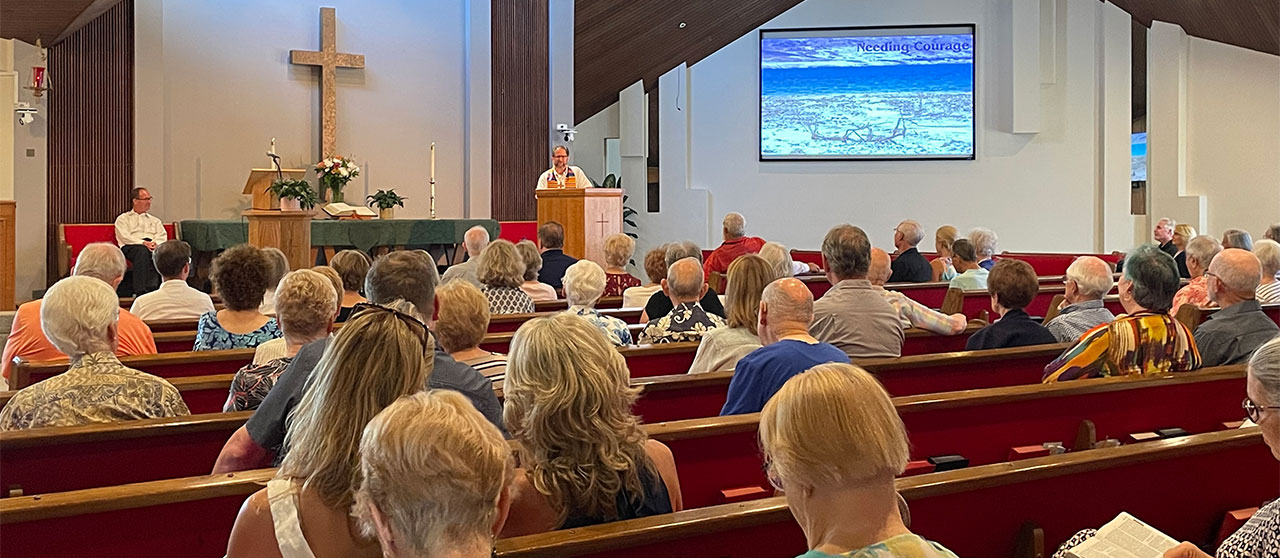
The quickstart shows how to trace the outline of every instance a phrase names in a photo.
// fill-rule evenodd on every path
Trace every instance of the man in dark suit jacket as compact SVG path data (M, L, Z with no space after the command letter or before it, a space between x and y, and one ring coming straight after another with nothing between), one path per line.
M567 268L577 262L578 260L563 253L564 239L564 228L559 222L549 221L539 227L537 232L543 264L538 274L538 280L551 286L559 292L563 290L562 280Z
M1172 240L1176 223L1173 219L1165 217L1160 219L1156 224L1153 233L1154 240L1158 243L1160 249L1171 256L1176 257L1178 251Z
M905 282L929 282L932 278L932 269L928 260L918 252L917 245L924 239L924 231L920 223L913 220L904 220L895 228L894 241L898 254L891 266L892 272L888 282L892 283Z

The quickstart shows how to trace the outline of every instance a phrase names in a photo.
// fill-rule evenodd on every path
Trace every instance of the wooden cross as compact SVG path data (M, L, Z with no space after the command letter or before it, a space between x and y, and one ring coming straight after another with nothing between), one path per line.
M321 94L322 100L321 125L322 158L336 155L336 126L337 118L336 95L336 68L364 68L364 56L360 54L338 53L336 47L336 21L335 8L321 7L321 51L290 50L290 62L294 64L318 66L321 68Z

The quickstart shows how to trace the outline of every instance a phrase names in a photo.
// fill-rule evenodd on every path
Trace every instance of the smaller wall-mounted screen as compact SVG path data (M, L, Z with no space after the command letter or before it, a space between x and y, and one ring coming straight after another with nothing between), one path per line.
M760 160L852 159L974 159L974 26L968 25L918 27L817 29L760 31Z
M1147 179L1147 133L1133 133L1131 136L1131 182L1145 182Z

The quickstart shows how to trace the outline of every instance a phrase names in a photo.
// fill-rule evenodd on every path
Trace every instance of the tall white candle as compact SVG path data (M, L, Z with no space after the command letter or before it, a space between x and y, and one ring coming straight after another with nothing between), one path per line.
M433 184L435 180L436 161L435 160L435 142L430 143L430 179Z

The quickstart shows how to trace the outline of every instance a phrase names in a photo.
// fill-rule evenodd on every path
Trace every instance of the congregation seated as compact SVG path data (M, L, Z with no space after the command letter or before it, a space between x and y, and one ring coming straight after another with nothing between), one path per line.
M275 315L275 292L279 283L290 270L288 260L282 251L274 247L262 248L263 254L269 261L267 287L264 293L262 302L259 307L260 312L267 315Z
M1191 278L1190 272L1186 262L1186 252L1187 246L1191 240L1197 236L1196 228L1186 224L1178 224L1174 227L1171 242L1175 250L1174 258L1181 278L1187 279Z
M289 427L289 417L302 398L308 382L330 343L330 338L326 337L303 346L246 424L235 431L221 450L214 467L214 473L248 470L278 464L285 454L283 446ZM402 305L412 312L398 314L403 321L415 320L429 325L429 313L423 317L416 308L435 308L437 276L435 265L430 256L418 251L394 251L375 260L365 281L365 291L372 305ZM488 420L500 428L502 408L488 379L472 368L454 360L437 345L433 357L433 370L425 388L455 390L465 395Z
M1250 424L1260 427L1264 442L1269 448L1273 457L1280 461L1280 337L1260 346L1248 362L1245 399L1243 405ZM1185 541L1164 553L1162 558L1255 558L1275 556L1280 552L1280 499L1271 501L1256 511L1244 525L1225 539L1213 555L1207 554L1194 544ZM1059 547L1053 558L1065 558L1070 550L1096 534L1096 530L1088 529L1079 533Z
M1280 242L1269 239L1264 239L1257 242L1252 252L1259 260L1262 274L1260 283L1256 291L1256 297L1259 302L1265 304L1280 303Z
M965 350L983 350L1056 343L1057 339L1049 330L1029 316L1024 309L1035 298L1039 287L1037 275L1031 265L1021 260L1005 258L997 262L990 271L988 289L991 299L991 307L1000 318L972 335L966 342Z
M490 313L494 315L507 314L522 314L535 312L534 301L520 288L524 280L526 266L514 244L504 239L499 239L490 243L480 255L477 261L477 276L481 284L481 291L489 301Z
M1201 355L1202 367L1245 363L1258 347L1280 334L1280 327L1263 313L1255 297L1260 275L1258 260L1253 254L1242 249L1230 248L1222 251L1213 258L1207 273L1209 298L1220 308L1194 330L1194 336Z
M1250 234L1246 231L1232 228L1225 231L1222 238L1221 243L1223 248L1236 248L1248 251L1253 249L1254 243Z
M711 272L722 274L727 273L729 265L736 259L743 255L758 253L765 242L763 238L746 236L745 217L736 212L725 215L723 222L722 231L723 243L711 252L703 263L704 271L704 278L709 279Z
M477 273L477 261L481 254L490 242L490 236L487 229L478 225L472 227L465 232L463 244L468 257L466 261L450 265L441 278L441 285L455 280L464 280L477 287L481 286Z
M1052 382L1085 378L1166 373L1194 370L1200 368L1200 355L1191 330L1168 314L1174 294L1180 281L1173 258L1152 243L1138 247L1127 255L1118 287L1119 300L1126 312L1109 324L1093 328L1045 368L1044 382Z
M904 339L904 329L897 310L878 293L868 279L871 245L864 231L856 226L843 224L830 229L822 243L822 255L827 267L826 276L832 287L813 304L813 322L809 330L815 338L838 347L851 358L900 357Z
M15 357L30 361L39 361L57 359L66 356L46 336L41 327L42 300L38 299L20 305L13 318L10 331L5 342L2 359L3 378L8 382ZM126 266L124 256L119 248L109 243L93 243L86 246L79 255L73 272L73 276L85 276L101 281L115 290L122 281ZM157 350L151 330L140 318L121 308L117 321L115 355L122 356L156 354Z
M355 305L368 301L361 293L364 281L371 264L369 257L362 251L349 249L338 252L330 262L330 266L336 271L341 279L342 289L340 296L340 310L337 321L344 322L349 318Z
M729 386L726 402L721 411L721 416L759 412L776 392L792 377L820 364L833 362L848 363L850 358L838 347L820 341L808 332L814 317L814 303L811 290L799 280L792 278L783 278L770 283L764 290L760 305L758 323L759 337L764 346L739 359Z
M131 192L131 209L118 216L114 223L116 243L126 259L132 262L131 282L117 286L118 295L125 297L140 295L153 291L159 287L161 276L153 265L153 252L159 244L168 240L168 234L162 221L149 213L152 203L152 195L146 188L136 187Z
M811 263L794 261L786 247L778 242L771 241L764 244L757 255L765 259L773 270L775 277L780 278L809 273L815 273L820 271L819 266Z
M940 335L957 335L967 328L967 317L961 313L948 315L934 310L914 300L900 292L884 289L892 272L889 253L874 247L871 252L871 261L868 273L868 278L874 288L897 312L903 328L917 327Z
M224 309L202 314L198 322L193 351L254 348L264 342L282 336L277 319L262 313L260 308L268 283L272 265L262 250L247 244L231 247L213 260L211 278L215 288L222 298Z
M542 268L538 274L538 280L558 291L562 290L562 279L567 268L578 260L563 253L565 235L563 225L555 221L548 221L538 228L537 233L543 264Z
M666 245L662 245L647 252L643 261L643 266L650 283L625 289L622 294L622 308L643 308L654 294L661 291L661 281L665 278L667 269L666 257Z
M785 493L787 504L808 541L808 551L799 558L871 557L898 558L956 558L949 550L910 532L895 487L895 477L904 471L910 456L906 429L885 389L868 372L849 364L824 364L791 378L765 406L759 423L759 438L769 480L778 491Z
M978 266L988 271L994 266L995 260L995 255L998 251L998 237L995 232L989 229L980 227L972 230L968 236L968 240L972 245L977 258L977 262Z
M187 243L179 240L168 240L158 245L152 254L153 263L163 281L157 290L138 296L129 311L143 321L160 320L197 320L203 313L215 311L215 307L209 295L189 286L186 281L191 269L191 249Z
M1114 314L1103 304L1103 299L1114 286L1114 279L1110 267L1101 259L1094 256L1082 256L1075 259L1067 268L1064 281L1064 298L1058 314L1045 325L1058 342L1073 342L1086 332L1099 325L1109 323L1115 319Z
M1193 238L1186 244L1185 249L1182 253L1186 268L1190 274L1191 279L1187 284L1178 290L1173 299L1173 305L1170 313L1175 315L1183 305L1188 304L1198 307L1210 307L1214 305L1209 297L1207 288L1208 278L1205 273L1213 259L1223 248L1216 238L1206 235L1202 235Z
M698 341L710 330L725 326L724 319L704 308L701 301L710 290L704 280L698 260L692 257L687 257L669 265L666 279L662 280L663 294L674 306L669 312L647 322L638 339L638 344L653 344ZM668 249L669 256L673 249Z
M924 237L924 230L919 222L912 220L904 220L895 227L894 234L894 244L897 256L892 263L892 273L888 281L892 283L910 283L926 282L932 280L933 270L931 264L924 256L920 254L917 247Z
M252 364L256 366L266 364L273 360L286 356L294 356L297 351L290 352L284 329L283 321L277 316L277 322L281 325L282 337L269 340L258 345L255 349ZM343 280L336 270L329 266L317 266L310 269L322 275L332 286L335 292L340 293L345 292ZM345 320L334 319L329 322L337 322ZM341 308L338 313L340 318L342 313Z
M543 265L541 255L532 241L525 239L515 244L516 248L524 263L525 269L520 289L524 292L535 302L556 300L558 297L555 289L549 285L538 281L538 274Z
M952 246L952 265L956 274L949 282L949 287L964 290L987 290L988 269L979 266L977 260L978 256L972 243L967 239L957 239Z
M580 260L568 268L563 278L565 297L569 306L566 312L583 318L602 331L614 346L624 346L632 344L632 337L626 322L616 317L601 315L595 306L605 290L607 283L606 272L595 262L588 260Z
M72 276L55 283L47 292L39 309L41 327L53 346L70 358L70 367L63 373L19 390L0 411L0 431L61 426L72 426L128 420L182 416L190 413L177 389L161 378L124 366L114 354L118 336L117 316L121 311L115 290L103 281L87 276Z
M667 273L664 278L670 273L670 269L677 261L688 258L694 258L701 269L702 253L699 247L691 241L670 242L666 247L664 259L667 267ZM660 289L653 294L645 305L641 318L641 322L646 322L667 316L675 306L665 289ZM706 312L725 319L726 313L717 291L709 286L699 301L701 306Z
M950 281L957 273L952 263L952 247L958 236L958 229L950 225L944 225L935 231L935 251L937 255L930 263L932 273L931 281Z
M761 347L761 342L758 333L758 316L763 289L777 277L775 269L759 255L743 255L729 265L725 304L728 317L725 327L715 328L703 335L689 370L691 374L733 369L742 357Z
M518 441L518 467L512 486L511 513L501 533L505 537L586 526L680 511L683 503L672 451L659 441L648 440L632 410L638 391L630 386L626 361L597 328L574 316L562 313L526 322L513 337L506 381L504 418L510 434ZM700 266L694 272L701 278Z
M641 280L627 272L626 267L633 257L635 249L635 239L625 234L615 233L605 238L604 245L605 270L607 281L603 296L608 297L622 296L625 290L642 285Z
M327 337L339 310L339 298L331 282L321 273L304 269L288 273L278 285L276 300L277 318L284 337L260 345L255 353L255 360L268 344L284 343L279 354L262 355L266 362L246 365L235 373L223 411L230 412L256 409L301 348L311 342Z
M283 442L289 450L277 472L266 488L251 495L240 509L228 542L227 557L295 556L303 548L316 555L380 557L378 541L365 535L350 514L357 485L360 434L375 415L400 397L422 391L433 371L433 343L425 326L414 318L384 307L367 306L342 327L315 368L313 377L290 419L291 427Z
M433 328L440 346L456 361L472 368L490 380L495 387L501 387L506 375L507 355L483 350L479 346L485 335L491 318L488 301L482 292L466 281L457 281L441 285L436 292L438 307L438 316Z
M386 558L489 558L493 551L493 543L506 521L511 503L511 484L514 474L512 454L502 435L459 394L446 390L433 390L402 397L383 410L366 426L360 441L360 478L352 513L366 537L376 537Z

